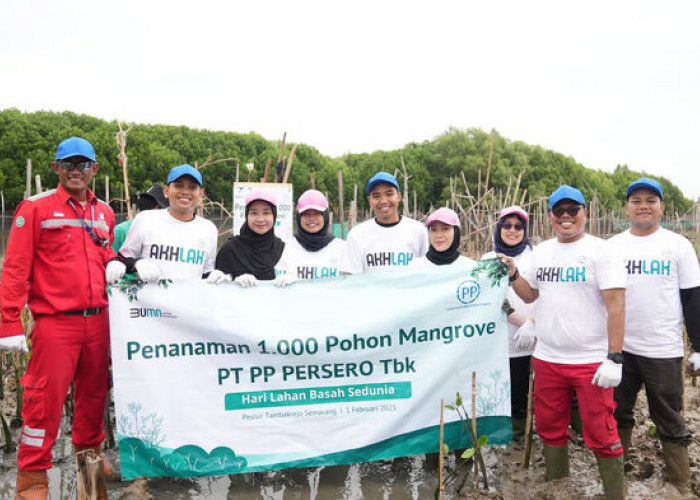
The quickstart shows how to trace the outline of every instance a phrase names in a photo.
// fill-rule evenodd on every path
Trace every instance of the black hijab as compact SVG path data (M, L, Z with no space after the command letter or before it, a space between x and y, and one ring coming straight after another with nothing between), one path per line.
M498 253L502 253L510 257L514 257L522 253L526 247L532 248L532 244L527 234L527 224L519 215L512 213L500 218L495 228L494 241L495 251ZM514 246L509 246L504 243L501 237L501 232L502 226L505 221L505 219L514 214L524 226L524 236L520 243Z
M299 244L306 250L310 252L316 252L324 248L334 240L335 236L331 233L329 225L329 215L328 210L322 211L324 223L323 229L315 233L310 233L303 229L301 222L301 218L302 214L298 213L296 217L297 229L295 237Z
M267 232L261 235L250 229L247 223L247 219L250 205L247 205L245 213L246 222L241 226L240 235L232 237L225 243L217 255L215 267L225 273L229 274L234 278L244 274L251 274L260 280L271 280L275 278L274 267L281 257L284 247L284 242L274 235L274 226ZM275 221L277 216L276 206L271 205Z
M459 227L451 226L454 231L454 237L452 243L449 248L444 251L440 252L435 249L431 243L428 251L426 254L426 258L435 265L445 265L453 263L460 256L459 249L461 234Z

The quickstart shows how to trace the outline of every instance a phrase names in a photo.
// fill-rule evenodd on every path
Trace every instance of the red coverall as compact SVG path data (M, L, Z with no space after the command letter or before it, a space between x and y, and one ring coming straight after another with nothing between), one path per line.
M74 384L75 412L72 439L76 446L98 447L104 438L103 413L108 386L109 330L105 276L105 264L116 256L110 246L113 240L114 214L110 207L97 199L91 191L87 190L87 204L85 209L59 185L57 189L40 194L23 201L17 208L6 251L0 285L0 338L24 334L19 314L27 301L35 322L31 335L31 358L21 382L24 387L22 415L23 422L18 459L19 468L23 470L38 470L51 468L51 450L57 436L63 405L72 380ZM84 224L91 226L95 237L107 242L103 247L91 237Z

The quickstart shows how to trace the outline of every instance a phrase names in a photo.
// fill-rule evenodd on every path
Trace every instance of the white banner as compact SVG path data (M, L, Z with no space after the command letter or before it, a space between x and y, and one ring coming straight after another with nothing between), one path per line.
M507 288L506 270L498 261L490 261L344 277L336 280L297 282L281 290L267 283L246 290L234 283L215 286L200 282L175 282L166 287L151 284L139 289L124 283L111 291L110 314L117 428L123 477L220 475L296 467L362 462L438 451L440 398L451 404L459 390L470 414L472 371L477 372L477 399L478 435L489 435L489 444L506 444L511 440L506 318L501 308ZM445 411L445 441L453 448L471 446L455 411Z

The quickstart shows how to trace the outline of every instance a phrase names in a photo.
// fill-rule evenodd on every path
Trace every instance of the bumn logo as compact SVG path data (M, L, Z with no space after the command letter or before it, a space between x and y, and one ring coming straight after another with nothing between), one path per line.
M474 280L468 280L459 284L456 292L457 300L463 304L470 304L474 302L480 295L480 286L478 282Z
M178 317L169 312L159 308L129 308L130 318L175 318Z

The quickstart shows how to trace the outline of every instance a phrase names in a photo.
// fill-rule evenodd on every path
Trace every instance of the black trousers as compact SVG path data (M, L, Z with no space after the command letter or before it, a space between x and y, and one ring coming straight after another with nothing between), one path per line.
M635 355L627 352L623 352L624 357L622 379L620 385L614 389L614 397L617 405L614 415L620 428L631 428L635 425L634 410L638 393L642 385L644 385L649 407L650 416L656 427L659 437L663 440L685 445L689 443L691 435L681 414L683 389L683 358L665 358L659 359Z
M529 385L529 371L531 355L509 358L510 375L511 385L511 414L513 418L526 418L527 414L527 401Z

